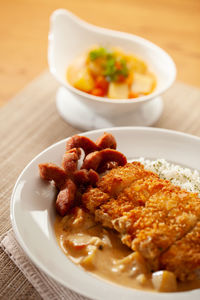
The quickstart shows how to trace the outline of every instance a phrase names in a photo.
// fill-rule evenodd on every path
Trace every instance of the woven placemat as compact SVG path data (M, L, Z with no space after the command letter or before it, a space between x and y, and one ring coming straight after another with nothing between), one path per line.
M35 80L5 106L0 109L0 138L1 142L0 153L1 178L0 183L0 236L10 229L9 206L11 192L15 182L19 174L28 162L37 154L50 145L79 131L63 121L56 111L55 100L55 96L58 85L48 72L45 72ZM162 118L153 126L177 130L200 136L200 90L196 88L180 83L175 83L164 96L164 110ZM0 248L0 290L7 299L41 299L40 295L34 289L19 270L12 262L4 252Z

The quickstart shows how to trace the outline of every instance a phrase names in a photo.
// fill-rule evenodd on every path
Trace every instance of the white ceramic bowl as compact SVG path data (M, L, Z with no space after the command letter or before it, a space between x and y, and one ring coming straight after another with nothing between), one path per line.
M50 184L46 183L39 178L38 163L51 162L60 164L65 150L66 139L57 143L46 149L31 161L23 171L17 181L12 194L11 205L11 217L13 229L20 244L23 249L29 257L40 269L63 285L93 299L104 300L120 300L124 299L129 300L166 300L170 299L179 300L200 300L200 289L186 292L170 293L161 293L145 292L141 290L136 290L117 285L97 277L79 267L71 262L60 249L57 243L54 231L55 211L55 190ZM118 150L124 153L129 160L143 156L151 159L160 158L164 158L169 161L192 168L199 168L200 164L200 138L182 133L162 129L139 127L129 127L125 128L112 128L106 130L115 136L118 144ZM97 130L97 131L82 133L95 141L105 130Z
M70 110L73 101L81 105L81 109L89 110L89 113L84 112L87 116L90 113L96 114L107 119L124 116L128 120L126 115L134 111L140 113L145 104L155 99L170 87L174 81L176 76L176 68L174 63L170 56L163 50L154 44L140 37L131 34L100 28L89 24L81 20L68 11L63 9L58 9L51 15L50 24L48 56L49 67L50 71L58 81L64 87L62 97L60 92L58 97L62 98L62 101L66 101L67 105L66 107L60 105L60 112L62 115L62 110ZM116 46L120 47L126 52L132 53L141 58L148 64L150 70L156 75L157 81L157 86L154 92L149 95L140 97L136 99L111 99L94 96L83 92L75 88L68 83L66 79L66 70L73 59L95 44L100 44L104 46ZM151 105L150 110L146 114L145 118L149 120L141 120L141 122L136 121L137 125L150 125L160 116L162 109L161 104L157 112L154 106L159 105L156 101L155 105ZM150 118L150 113L156 116ZM128 125L126 120L124 125ZM75 110L73 111L77 111L78 104ZM64 96L64 91L66 92Z

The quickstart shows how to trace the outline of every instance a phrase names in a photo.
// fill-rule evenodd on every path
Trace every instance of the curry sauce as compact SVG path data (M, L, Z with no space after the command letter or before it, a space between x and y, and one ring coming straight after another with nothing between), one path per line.
M94 217L80 208L76 207L72 212L72 213L64 217L57 216L55 223L55 232L58 243L64 253L75 263L82 267L86 270L100 277L113 282L130 288L155 291L152 281L152 274L148 269L142 256L138 252L134 252L122 243L117 233L109 229L105 229L102 225L95 222ZM178 283L170 281L170 288L174 291L181 291L200 288L200 281L194 281L186 283Z

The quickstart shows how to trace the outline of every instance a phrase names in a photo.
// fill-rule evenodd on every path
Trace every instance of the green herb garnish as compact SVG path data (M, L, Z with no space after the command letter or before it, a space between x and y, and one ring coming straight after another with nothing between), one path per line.
M89 52L89 58L93 61L94 61L99 58L102 58L102 66L101 64L102 69L102 73L105 77L107 81L118 81L122 75L125 79L128 75L128 70L126 61L124 59L120 59L113 54L115 53L110 52L106 49L102 47L98 47L100 48L93 50Z
M126 63L126 61L122 59L119 61L115 58L117 57L112 56L111 58L107 59L106 63L104 67L104 71L103 75L107 77L105 78L109 81L118 81L118 80L122 75L124 78L128 76L128 69ZM117 65L119 66L121 67L117 67Z
M110 81L115 81L116 79L116 70L117 72L115 65L115 59L113 56L111 57L110 58L106 60L106 62L104 66L104 70L103 74L109 82Z
M89 56L91 60L96 60L98 58L105 57L108 53L106 49L102 47L101 46L100 48L90 51Z
M128 70L126 62L123 58L122 60L121 58L120 63L122 67L121 70L122 75L125 77L129 76L128 75Z

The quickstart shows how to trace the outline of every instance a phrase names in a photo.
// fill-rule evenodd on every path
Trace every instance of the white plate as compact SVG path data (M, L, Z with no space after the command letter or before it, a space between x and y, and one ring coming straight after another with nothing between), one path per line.
M14 231L19 242L26 253L35 264L44 272L65 286L86 296L96 299L113 300L152 299L175 299L179 300L188 299L200 299L200 289L196 290L171 294L146 292L122 287L96 277L80 268L74 264L66 257L57 244L54 232L54 225L55 213L53 204L55 196L55 191L49 184L44 182L39 178L38 167L38 163L49 162L60 164L62 156L65 150L65 139L48 148L41 153L28 164L19 177L13 190L11 202L11 218ZM106 131L113 133L117 140L118 144L118 150L124 153L128 159L140 157L157 158L165 158L166 160L192 168L200 169L200 138L182 133L162 129L139 127L123 127L107 129ZM106 129L82 133L95 141L105 130Z

